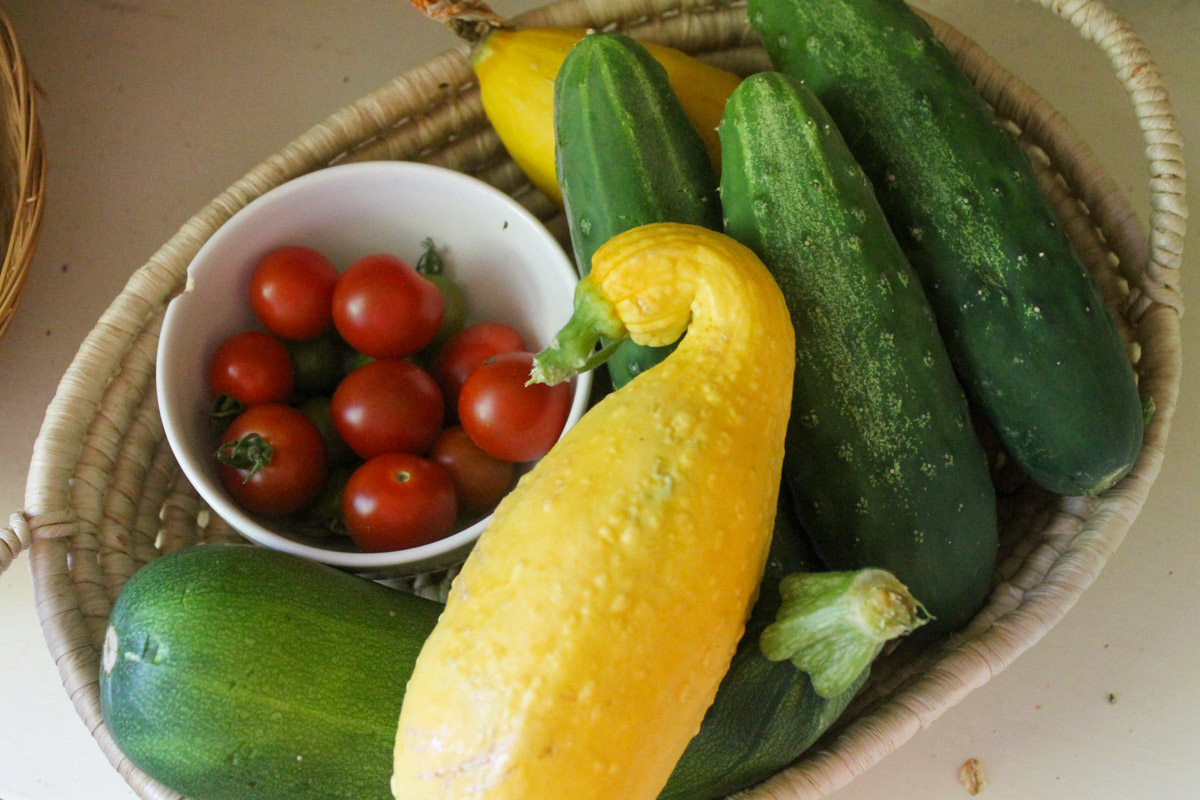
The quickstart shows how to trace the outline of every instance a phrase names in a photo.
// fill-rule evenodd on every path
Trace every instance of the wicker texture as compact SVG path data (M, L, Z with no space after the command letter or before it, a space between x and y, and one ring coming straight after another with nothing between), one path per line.
M8 330L20 301L40 231L45 181L45 161L42 134L37 114L36 89L18 44L15 31L8 17L0 10L0 63L4 73L0 85L3 96L0 107L0 242L4 243L3 262L0 266L0 338Z
M142 798L179 797L135 769L117 750L101 720L97 678L103 633L111 603L131 573L157 556L190 544L236 538L226 524L206 511L177 468L163 435L154 392L154 352L166 303L183 287L189 260L215 230L247 202L289 179L333 163L373 159L421 160L467 171L514 195L555 229L563 230L558 210L513 166L484 117L462 47L413 69L314 127L250 172L192 218L131 279L82 344L47 412L32 458L24 511L14 515L0 550L0 570L24 547L29 547L38 609L46 639L76 710L113 764ZM1135 34L1098 0L1036 0L1065 19L1105 51L1129 93L1146 142L1153 213L1148 237L1121 194L1062 118L967 39L936 19L930 21L968 74L1028 147L1067 231L1101 286L1125 337L1144 393L1157 406L1132 474L1098 498L1063 498L1046 493L1006 470L1000 472L1002 555L989 604L965 630L934 646L906 644L886 655L838 729L800 763L744 795L755 800L817 798L833 791L892 751L1039 640L1091 584L1130 527L1158 473L1178 392L1180 368L1179 279L1185 218L1182 142L1158 73ZM747 25L744 6L722 0L564 0L524 16L526 24L618 28L644 39L665 42L743 74L769 67L765 55Z

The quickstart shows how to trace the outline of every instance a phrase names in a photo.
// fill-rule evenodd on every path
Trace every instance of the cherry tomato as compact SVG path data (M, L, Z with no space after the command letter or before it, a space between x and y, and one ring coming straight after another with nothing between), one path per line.
M384 453L397 451L424 454L431 446L442 426L445 405L437 385L428 374L412 363L401 360L376 360L355 369L342 380L331 399L331 412L334 426L341 437L364 460Z
M348 535L342 517L342 500L344 488L353 470L347 466L331 467L326 480L314 500L304 511L299 521L301 530L306 534L322 537L334 535L344 537Z
M443 315L443 301L438 289L401 259L387 254L374 254L360 259L351 264L337 281L332 298L332 310L335 327L342 336L355 350L374 358L399 358L415 353L427 345L438 331Z
M568 416L572 400L569 384L562 383L551 386L543 384L526 385L533 363L533 354L526 352L511 352L494 355L470 373L459 397L458 412L462 426L474 442L492 456L508 461L523 462L538 459L550 450L562 431Z
M503 352L525 351L525 346L520 334L510 326L495 322L481 322L466 327L448 339L439 351L431 366L431 373L443 392L448 408L456 411L459 394L470 373L488 358Z
M321 436L326 448L327 459L330 465L347 465L358 461L357 455L342 439L333 423L331 398L323 396L312 396L297 404L296 408L313 422Z
M513 486L515 477L515 465L511 462L498 459L490 455L477 445L460 426L451 426L442 431L429 453L430 459L442 466L450 475L455 487L460 512L469 516L479 515L491 510Z
M432 238L427 238L422 243L424 250L416 264L416 270L439 289L443 302L443 318L438 330L430 344L431 347L437 347L464 326L467 310L467 304L464 291L458 283L446 275L444 262Z
M209 386L213 397L228 395L246 408L263 403L282 402L290 396L294 387L294 369L289 352L283 341L269 333L260 331L244 331L228 338L219 346L209 362Z
M368 552L382 552L418 546L441 539L453 532L457 510L454 486L449 474L440 466L424 458L409 453L387 453L368 460L351 475L343 491L342 516L347 532L359 547Z
M330 330L333 325L331 301L338 276L337 270L323 254L313 248L298 246L284 246L271 251L256 266L252 274L249 289L249 300L254 313L268 330L284 339L301 340L316 337Z
M226 430L217 453L220 477L235 501L253 513L274 516L294 513L306 507L315 499L323 487L328 471L324 445L316 427L304 414L284 404L268 403L249 408L235 419Z
M443 305L443 315L441 323L434 337L429 344L430 347L437 347L463 328L468 308L465 294L461 286L452 279L442 274L430 274L422 276L437 288L441 296Z
M332 393L344 373L344 347L333 334L303 340L286 342L290 354L295 374L295 391L299 396L327 395Z

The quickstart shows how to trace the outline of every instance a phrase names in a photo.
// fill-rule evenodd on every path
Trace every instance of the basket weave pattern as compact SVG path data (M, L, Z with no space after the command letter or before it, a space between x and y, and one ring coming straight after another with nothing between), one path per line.
M558 208L533 188L508 157L484 116L462 47L413 69L314 127L243 177L192 218L131 279L83 343L47 412L33 455L24 511L14 514L0 546L0 570L29 546L37 604L48 644L76 709L112 763L142 798L178 798L132 766L116 748L101 720L97 679L104 629L113 600L132 572L155 558L189 544L238 538L228 526L206 509L182 476L166 444L154 394L154 362L159 329L167 302L184 287L189 260L221 224L250 201L291 178L335 163L377 159L419 160L466 171L513 195L554 229L564 230ZM1134 472L1111 490L1096 498L1063 498L1045 493L1005 467L995 473L1001 497L1002 556L989 603L965 630L935 645L903 645L884 657L838 729L800 763L744 795L755 800L821 798L878 761L1037 642L1092 583L1133 522L1158 474L1178 391L1180 367L1179 279L1185 218L1182 142L1157 70L1134 33L1098 0L1037 0L1106 51L1129 94L1146 142L1153 212L1147 236L1119 191L1065 122L1047 104L955 30L933 18L930 23L986 98L1026 144L1067 231L1101 287L1127 342L1144 394L1156 405ZM610 28L669 44L743 75L770 67L737 2L685 0L564 0L521 18L529 25Z
M15 31L6 15L0 10L0 66L4 67L0 87L3 97L0 103L0 240L4 249L0 266L0 338L7 332L19 304L40 231L45 181L45 159L41 127L38 119L36 89L18 44Z

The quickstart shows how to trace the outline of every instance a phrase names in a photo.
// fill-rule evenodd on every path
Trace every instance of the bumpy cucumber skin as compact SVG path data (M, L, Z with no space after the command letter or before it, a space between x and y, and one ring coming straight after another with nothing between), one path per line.
M899 0L750 0L749 15L777 69L805 83L827 108L872 182L900 242L925 287L959 375L1014 460L1041 486L1061 494L1088 494L1104 490L1129 471L1141 446L1144 420L1135 377L1122 342L1098 288L1079 259L1036 180L1029 158L964 76L926 23Z
M818 569L818 562L797 522L784 489L776 518L772 541L760 592L728 671L696 737L691 740L658 800L716 800L764 781L798 759L838 718L870 673L866 669L849 689L833 698L825 700L814 691L807 675L787 661L771 662L763 656L758 641L763 630L774 621L781 603L779 583L788 574Z
M101 706L106 726L125 755L144 772L192 800L244 800L249 797L285 800L389 800L395 727L403 691L422 643L433 628L442 606L315 563L264 548L236 545L203 545L158 558L131 576L110 614L110 639L115 637L117 648L106 651L100 679Z
M664 68L639 44L629 37L611 33L590 33L573 46L560 69L555 84L554 116L557 172L577 267L586 276L596 249L617 234L643 224L658 222L690 223L720 231L721 217L716 178L707 150L671 88ZM627 340L606 363L614 388L619 388L646 369L660 362L674 347L646 347Z
M723 156L721 189L728 232L756 252L773 273L787 300L797 338L796 373L784 468L801 519L822 558L832 569L884 568L895 574L936 619L920 631L926 636L958 627L978 609L987 593L997 551L997 529L994 491L983 450L970 423L967 401L955 377L928 304L864 176L825 110L807 89L777 73L761 73L746 79L730 98L720 128Z

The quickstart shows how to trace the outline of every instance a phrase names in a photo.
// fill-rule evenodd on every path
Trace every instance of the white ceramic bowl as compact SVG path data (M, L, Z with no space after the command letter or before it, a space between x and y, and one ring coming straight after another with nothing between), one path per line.
M340 270L361 256L387 251L414 263L426 238L431 236L445 257L447 274L463 286L469 302L468 321L495 320L514 326L534 352L546 345L570 316L577 277L573 265L553 235L523 207L499 190L461 172L410 162L371 162L331 167L299 177L263 195L239 211L203 245L189 267L188 289L168 305L157 353L157 394L166 435L181 469L210 508L253 542L367 575L395 576L432 571L461 561L488 522L486 518L439 541L419 547L385 553L362 553L346 540L306 536L276 520L257 517L237 506L221 485L214 457L218 434L207 418L210 402L206 381L207 361L221 341L236 331L258 326L247 300L248 279L257 261L272 248L288 244L306 245L324 252ZM584 413L590 389L590 374L575 378L568 428Z

